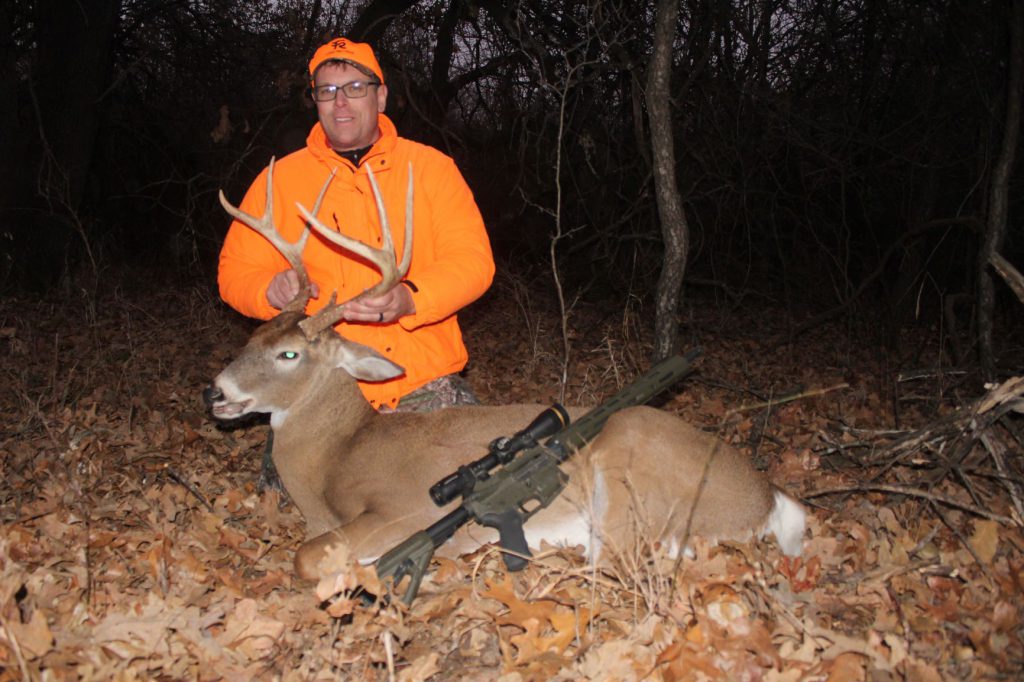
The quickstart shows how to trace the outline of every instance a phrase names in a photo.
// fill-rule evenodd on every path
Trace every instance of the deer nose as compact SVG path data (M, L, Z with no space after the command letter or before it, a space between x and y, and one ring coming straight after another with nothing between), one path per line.
M215 385L212 384L203 389L202 394L204 402L209 406L215 402L223 398L223 391Z

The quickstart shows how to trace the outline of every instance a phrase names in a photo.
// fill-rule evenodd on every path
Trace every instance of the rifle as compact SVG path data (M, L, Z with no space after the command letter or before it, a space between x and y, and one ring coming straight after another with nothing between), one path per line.
M566 409L557 403L546 409L523 430L510 437L499 438L492 442L487 455L460 468L431 487L430 496L441 507L459 496L463 498L462 504L435 523L413 535L381 556L375 564L379 578L392 577L395 587L408 575L411 580L401 600L407 604L413 600L435 550L470 520L498 530L505 563L510 571L522 570L530 556L522 525L538 511L549 505L565 487L569 478L559 466L598 434L613 413L624 408L643 404L688 373L701 352L698 348L682 356L676 355L660 362L631 384L571 424ZM544 444L538 442L550 436Z

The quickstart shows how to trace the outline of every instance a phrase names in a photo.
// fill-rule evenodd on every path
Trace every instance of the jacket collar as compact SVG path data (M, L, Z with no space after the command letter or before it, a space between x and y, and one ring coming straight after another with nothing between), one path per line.
M311 130L307 138L307 147L317 159L333 167L340 162L352 165L334 151L329 144L321 124L317 122ZM394 147L398 138L396 126L387 116L382 113L377 115L380 132L380 137L363 159L369 159L377 155L390 152Z

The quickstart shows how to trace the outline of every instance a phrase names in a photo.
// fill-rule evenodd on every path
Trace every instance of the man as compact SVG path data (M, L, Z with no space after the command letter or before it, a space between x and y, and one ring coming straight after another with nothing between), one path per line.
M383 114L388 94L382 71L370 46L340 38L321 46L310 61L311 91L320 119L308 135L306 147L275 162L273 181L274 224L287 241L297 241L305 226L295 202L311 208L330 173L336 170L317 216L322 223L375 248L381 244L381 223L366 169L372 167L394 235L397 255L401 258L409 164L414 178L413 258L406 279L384 294L349 305L336 329L345 337L372 347L405 369L405 374L388 382L360 384L365 396L376 409L428 409L476 400L457 374L468 361L455 313L482 295L492 282L494 264L483 222L470 190L451 159L436 149L399 137L392 121ZM298 293L298 276L268 241L237 221L231 225L220 256L219 283L222 298L241 313L261 319L271 318ZM324 306L334 290L345 301L381 280L379 271L355 255L313 234L304 249L303 260L314 287L307 314ZM239 207L248 214L263 215L266 193L266 168L255 180Z

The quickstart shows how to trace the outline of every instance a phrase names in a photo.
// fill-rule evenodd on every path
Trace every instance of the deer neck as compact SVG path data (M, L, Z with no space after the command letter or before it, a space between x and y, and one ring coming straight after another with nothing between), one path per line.
M286 410L272 414L271 424L274 434L273 459L285 488L311 528L322 526L326 529L334 526L333 515L324 499L329 479L328 471L335 475L347 464L351 440L378 415L365 399L355 382L340 370L326 372L307 388L303 396Z

